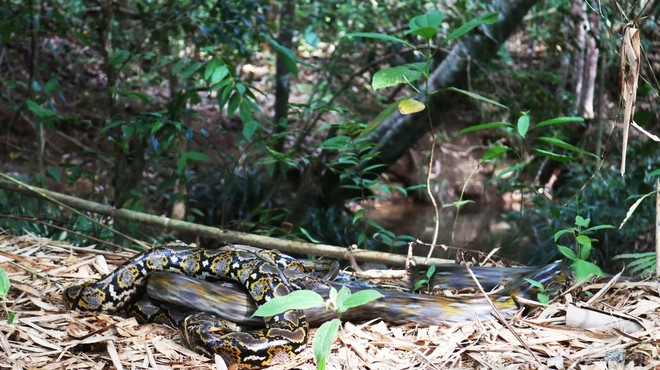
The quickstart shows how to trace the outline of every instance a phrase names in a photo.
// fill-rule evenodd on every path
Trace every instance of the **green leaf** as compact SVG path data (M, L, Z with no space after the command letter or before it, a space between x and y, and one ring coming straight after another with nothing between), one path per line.
M9 312L7 320L7 324L10 325L12 325L15 319L15 312Z
M0 268L0 297L3 297L7 295L9 291L10 285L10 281L4 269Z
M313 340L313 350L317 365L317 370L325 370L327 360L330 354L331 349L341 322L337 319L332 320L324 323L318 329Z
M457 29L450 33L447 37L444 42L446 43L463 35L482 24L491 24L495 23L498 19L500 13L489 13L473 19L462 25Z
M352 294L344 300L343 304L339 305L338 309L339 313L342 313L351 308L352 308L364 305L374 300L382 298L383 296L381 293L375 290L363 290Z
M210 160L210 157L204 153L197 151L189 151L184 154L185 158L190 160L201 161Z
M575 275L576 280L579 282L586 280L593 275L599 276L603 276L605 275L602 270L598 266L591 262L583 260L575 260L570 266Z
M401 101L398 106L398 111L403 115L413 114L421 111L425 109L425 104L417 100L412 98L408 98Z
M396 85L400 83L411 83L422 77L422 73L405 66L396 66L380 70L373 75L372 82L372 86L374 90L385 88Z
M322 243L320 240L313 238L310 234L305 228L301 227L299 228L301 232L301 233L307 237L311 242L318 244Z
M47 169L48 174L58 183L61 183L61 174L58 168L54 166L48 166Z
M566 229L562 229L558 231L554 234L554 240L555 242L563 235L567 233L575 232L576 230L573 228L568 228Z
M509 109L508 107L498 102L475 93L457 88L453 87L450 87L445 90L452 91L454 91L465 95L471 98L485 102L505 109Z
M660 176L660 169L656 169L652 171L647 175L651 177Z
M581 117L558 117L551 119L542 121L536 124L536 127L541 127L550 125L561 124L576 122L584 122L584 119Z
M459 208L467 204L474 203L476 202L472 200L461 200L459 201L444 204L443 203L442 208L446 208L451 207Z
M290 49L285 47L280 44L275 40L271 38L267 38L272 45L278 54L283 57L283 61L285 66L287 70L295 76L298 77L298 69L297 65L298 61L294 53Z
M368 123L362 134L363 135L368 133L377 127L383 122L397 109L399 104L401 100L397 100L396 102L390 104L380 113L373 120Z
M574 146L560 139L551 137L539 137L537 139L556 146L565 149L573 151L581 154L591 156L597 158L599 157L597 155Z
M115 93L119 96L127 98L134 98L138 99L141 103L146 104L150 103L150 96L147 94L135 91L126 91L114 90Z
M590 223L590 218L586 218L586 219L579 215L578 214L575 218L575 222L576 226L583 228L588 228Z
M519 135L520 135L524 140L527 132L528 132L530 120L528 115L527 113L523 113L519 118L517 122L517 130Z
M443 14L436 10L432 10L424 14L415 17L410 20L409 25L410 30L406 32L418 35L422 37L427 41L433 38L437 33L437 31L441 24L443 20Z
M336 136L326 140L321 143L320 148L324 150L341 150L345 148L350 144L352 138L345 136Z
M354 224L360 220L364 215L366 211L366 209L361 209L356 212L355 213L353 217L352 224Z
M276 297L259 306L252 316L253 317L271 317L292 309L306 309L324 305L324 298L319 294L310 290L297 290L283 296Z
M510 150L510 148L504 145L495 145L497 146L490 147L484 154L482 158L482 161L486 162L487 161L492 161L497 159L501 157L505 154Z
M513 128L514 127L512 123L506 122L491 122L489 123L481 124L470 126L466 128L459 131L459 134L463 134L475 131L488 129L502 127L509 127Z
M190 65L181 73L180 72L179 78L182 82L186 80L200 69L203 65L203 63L199 62L195 62Z
M219 60L214 59L207 64L204 75L204 78L207 82L209 86L213 86L221 81L229 74L229 70L227 66L222 64Z
M125 50L119 50L114 53L108 58L107 63L114 68L117 68L123 66L130 56L129 52Z
M624 219L621 223L619 227L620 230L635 212L635 211L644 199L650 196L655 194L655 191L653 191L648 193L636 200L633 204L628 210Z
M535 287L542 291L543 290L545 290L545 288L542 283L539 282L535 280L525 277L523 279L530 284Z
M585 260L589 258L591 252L592 246L592 242L590 238L588 236L584 235L578 235L576 238L577 243L582 247L578 249L579 253L579 258Z
M342 286L335 296L334 298L335 306L337 309L338 313L342 313L346 310L345 309L342 311L343 306L344 307L346 299L351 296L351 292L349 288L345 286Z
M560 162L566 162L570 161L574 159L574 157L566 155L556 153L549 150L537 148L535 148L534 151L537 154L541 156L547 157L553 160Z
M549 302L550 298L548 294L544 293L538 293L537 296L538 302L544 305L547 305Z
M46 119L52 118L57 116L57 113L52 110L43 108L37 103L30 99L28 99L26 104L29 111L31 111L37 118Z
M557 245L559 252L567 258L573 261L577 261L578 259L576 254L569 248L565 246L561 245Z
M345 36L351 38L357 37L368 38L376 39L384 41L388 41L400 43L412 48L413 46L405 40L392 36L384 34L367 32L358 32L354 33L350 33Z

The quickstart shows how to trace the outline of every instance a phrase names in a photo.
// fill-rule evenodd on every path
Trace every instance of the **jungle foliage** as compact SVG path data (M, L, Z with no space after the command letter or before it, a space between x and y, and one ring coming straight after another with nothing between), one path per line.
M0 109L4 146L2 172L25 181L122 207L196 221L222 227L289 238L371 248L383 244L398 249L417 236L398 235L366 217L365 207L393 199L430 201L419 191L435 187L418 178L400 182L379 161L379 143L366 134L410 98L398 111L423 114L427 97L438 91L424 91L424 83L454 44L467 37L488 36L488 23L497 21L497 1L487 4L469 1L430 3L419 1L297 1L287 30L282 30L283 4L261 0L113 1L48 0L39 2L11 0L0 3ZM658 5L627 5L620 14L615 1L594 2L538 1L510 41L498 49L498 58L472 61L466 82L446 96L453 113L473 123L470 128L446 126L441 115L428 116L430 122L443 122L432 131L439 145L459 142L464 136L479 134L480 146L474 158L493 173L486 186L501 194L522 194L521 208L501 215L520 230L508 243L529 245L527 262L543 262L559 255L552 236L576 226L576 217L590 220L599 247L584 253L579 239L572 251L578 260L594 260L602 266L623 252L645 252L651 248L654 219L652 201L642 202L622 229L593 228L597 225L620 225L636 199L653 191L660 159L657 143L638 133L630 139L628 172L623 178L616 170L619 154L619 41L623 27L634 19L642 33L641 42L647 58L641 69L635 121L651 133L660 133L658 106ZM47 202L0 190L4 214L0 226L16 233L29 233L84 242L87 236L108 240L113 236L99 225L109 220L84 218ZM577 3L584 5L599 52L595 116L586 118L577 103L570 69L579 46L572 27ZM273 123L274 80L288 78L291 96L285 118ZM114 225L144 241L171 237L135 224ZM463 187L443 204L458 209L469 204ZM283 31L294 33L291 49L276 40ZM551 197L539 193L555 173ZM286 75L274 75L277 59L285 65ZM415 149L428 159L428 148L422 143ZM338 181L325 182L329 173Z

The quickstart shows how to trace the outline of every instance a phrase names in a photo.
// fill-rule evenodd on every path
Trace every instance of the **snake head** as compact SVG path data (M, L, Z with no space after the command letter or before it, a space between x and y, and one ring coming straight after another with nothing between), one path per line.
M105 300L105 294L101 289L95 288L87 284L78 285L67 288L64 293L64 300L65 306L69 311L74 309L84 311L92 311L101 309L102 305Z

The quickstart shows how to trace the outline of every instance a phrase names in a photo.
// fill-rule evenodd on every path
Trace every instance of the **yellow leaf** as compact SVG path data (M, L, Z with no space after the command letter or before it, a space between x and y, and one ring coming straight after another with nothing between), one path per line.
M401 101L398 106L398 110L402 115L406 115L416 113L421 111L425 109L425 104L419 101L412 98L410 98Z

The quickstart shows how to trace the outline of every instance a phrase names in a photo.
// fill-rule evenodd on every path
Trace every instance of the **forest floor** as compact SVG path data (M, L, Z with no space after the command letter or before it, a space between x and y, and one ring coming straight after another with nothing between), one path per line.
M328 369L506 368L607 369L660 369L660 285L657 281L628 282L616 278L574 287L555 299L547 307L535 307L508 320L508 326L494 318L424 327L413 325L393 326L376 319L365 323L345 323L333 346ZM61 294L65 288L106 274L130 257L134 252L108 252L26 235L21 237L0 236L0 267L6 271L11 281L11 288L4 300L8 310L16 313L14 323L6 325L7 312L0 312L0 369L221 369L224 363L194 353L180 345L178 330L157 324L138 325L134 319L105 313L85 314L64 310ZM290 363L272 369L314 369L315 365L311 345ZM598 322L603 316L608 323Z

